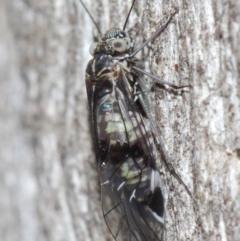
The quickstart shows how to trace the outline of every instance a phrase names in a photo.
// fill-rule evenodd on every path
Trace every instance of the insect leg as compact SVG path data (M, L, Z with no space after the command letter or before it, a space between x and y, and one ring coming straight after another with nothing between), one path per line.
M136 69L135 70L140 72L145 75L155 80L156 82L157 83L164 86L168 86L176 90L187 88L191 87L191 85L179 86L177 86L166 81L159 77L158 77L135 66L133 66L132 69Z

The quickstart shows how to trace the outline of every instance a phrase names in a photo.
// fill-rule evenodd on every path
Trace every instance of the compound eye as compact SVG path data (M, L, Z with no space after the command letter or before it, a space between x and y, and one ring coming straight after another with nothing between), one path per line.
M90 54L93 56L94 56L94 53L96 48L98 44L99 43L95 43L91 44L91 45L89 49Z
M127 49L128 51L128 43L123 39L116 39L112 41L112 45L114 49L115 50L120 53L122 53L126 51Z

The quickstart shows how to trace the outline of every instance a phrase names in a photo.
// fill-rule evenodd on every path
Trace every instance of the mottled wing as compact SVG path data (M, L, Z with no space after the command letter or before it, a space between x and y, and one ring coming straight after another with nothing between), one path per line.
M108 94L102 95L95 91L95 96L103 96L95 99L93 110L96 114L94 119L95 121L95 130L97 142L97 150L99 163L99 171L101 178L102 202L104 218L114 238L117 238L120 231L127 225L129 240L141 240L148 241L159 240L161 230L163 230L163 220L164 202L161 187L159 174L155 169L155 149L153 137L147 121L142 109L137 104L130 82L134 82L131 75L127 75L122 69L117 73L110 73L101 76L99 83L104 83L98 89L102 91L105 87L115 83L110 89ZM117 217L117 221L113 219Z

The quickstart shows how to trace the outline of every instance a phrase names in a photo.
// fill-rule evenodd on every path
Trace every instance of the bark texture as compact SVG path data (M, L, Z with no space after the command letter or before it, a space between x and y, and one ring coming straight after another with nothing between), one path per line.
M85 11L77 0L0 0L0 161L0 239L6 241L103 241L112 239L102 218L101 211L98 177L91 142L84 77L85 68L90 57L87 50L98 33ZM160 165L161 172L168 185L168 201L167 205L165 241L193 240L206 241L238 241L240 232L240 52L240 2L232 0L220 1L181 0L177 1L137 0L127 28L137 27L137 42L142 42L164 23L175 10L179 10L166 30L142 51L139 57L145 59L150 72L176 85L192 85L190 91L179 94L175 94L156 88L150 96L154 115L175 169L189 188L194 198L190 198L175 178ZM131 4L130 0L122 1L110 0L92 1L85 0L86 4L103 32L110 27L122 27Z

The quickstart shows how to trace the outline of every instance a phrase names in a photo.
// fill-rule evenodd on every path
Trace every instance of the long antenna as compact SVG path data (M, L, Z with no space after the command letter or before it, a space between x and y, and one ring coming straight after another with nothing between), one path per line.
M85 5L82 1L83 0L79 0L82 5L88 14L92 21L96 27L100 35L102 34L100 29L98 25L97 24L89 11Z
M130 14L131 14L134 4L136 0L133 0L133 2L129 11L124 25L123 30L124 31L128 22Z
M130 58L134 56L145 46L150 42L166 28L175 14L179 11L177 9L170 17L166 23L162 26L149 38L143 43L132 53L131 53L129 57L130 57Z

